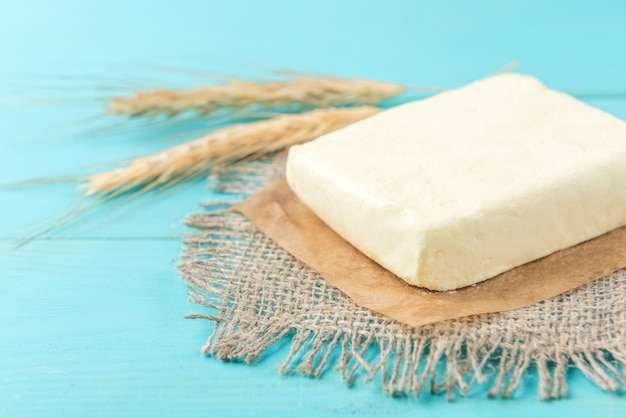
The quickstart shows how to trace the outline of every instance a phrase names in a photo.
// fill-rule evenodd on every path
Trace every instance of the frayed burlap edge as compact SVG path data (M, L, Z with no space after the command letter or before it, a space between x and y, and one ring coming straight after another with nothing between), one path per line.
M215 324L202 352L220 359L254 362L272 345L285 337L291 338L291 350L280 368L280 372L297 372L316 377L333 367L340 372L345 382L352 383L359 374L367 382L379 378L385 391L392 395L421 394L426 387L432 393L445 392L450 400L456 392L466 396L476 383L491 397L511 397L531 370L536 372L539 398L543 400L566 396L568 369L576 368L603 390L618 392L625 386L624 369L626 358L626 269L550 300L510 312L472 316L417 328L411 328L360 307L262 234L240 214L224 211L212 211L210 206L206 212L190 216L187 224L201 231L184 237L186 247L179 266L180 273L189 285L192 301L207 308L208 313L195 314L188 317L208 319ZM244 162L215 171L211 179L218 190L231 193L248 194L282 172L284 154L252 162Z

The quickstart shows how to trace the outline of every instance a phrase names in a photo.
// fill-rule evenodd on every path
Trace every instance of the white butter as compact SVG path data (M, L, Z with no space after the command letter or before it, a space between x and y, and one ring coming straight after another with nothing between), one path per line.
M548 89L537 80L524 76L509 74L489 78L449 92L394 108L303 145L291 148L287 164L287 179L295 194L335 231L368 256L409 283L435 290L449 290L473 284L515 267L592 238L626 224L626 123L563 94Z

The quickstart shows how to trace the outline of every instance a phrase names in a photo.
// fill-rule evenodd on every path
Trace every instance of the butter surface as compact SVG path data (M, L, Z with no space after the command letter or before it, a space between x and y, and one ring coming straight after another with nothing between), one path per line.
M595 237L626 224L626 123L561 93L550 90L533 78L512 74L505 74L479 81L459 89L391 109L305 144L291 148L287 163L287 180L294 193L328 225L359 250L410 284L434 290L450 290L474 284L512 268Z

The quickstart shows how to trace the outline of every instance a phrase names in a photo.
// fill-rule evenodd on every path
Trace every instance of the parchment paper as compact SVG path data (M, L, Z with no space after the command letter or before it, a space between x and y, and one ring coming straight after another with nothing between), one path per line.
M411 286L361 253L332 230L296 198L283 177L269 182L266 187L232 209L241 212L262 232L298 259L321 274L330 284L338 288L360 305L413 327L448 319L458 318L475 314L498 312L521 308L558 295L607 275L626 266L626 227L620 228L594 239L508 271L490 279L469 287L447 292L437 292Z

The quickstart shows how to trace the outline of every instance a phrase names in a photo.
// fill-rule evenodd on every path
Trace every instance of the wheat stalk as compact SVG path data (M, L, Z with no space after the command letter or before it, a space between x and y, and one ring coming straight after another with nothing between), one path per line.
M206 173L213 165L231 162L249 157L253 158L297 144L308 141L379 112L379 108L363 106L363 107L335 109L319 109L304 113L281 115L271 119L249 124L236 125L216 130L211 134L191 142L168 149L151 156L135 159L126 167L113 171L96 174L85 178L86 195L114 196L138 188L143 191L158 187L171 185L189 177L193 177Z
M192 110L205 115L222 108L240 109L258 105L263 108L276 108L284 106L297 105L308 107L328 107L352 104L371 105L404 92L405 88L396 84L364 80L347 80L328 77L326 78L301 78L288 81L263 84L250 82L234 81L224 86L214 86L179 92L156 89L151 92L139 92L133 96L117 98L111 102L108 109L110 113L131 116L154 116L162 114L173 115Z

